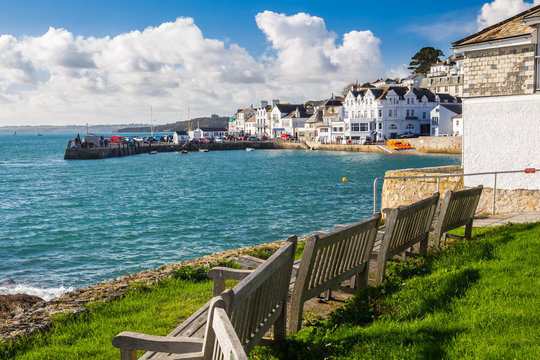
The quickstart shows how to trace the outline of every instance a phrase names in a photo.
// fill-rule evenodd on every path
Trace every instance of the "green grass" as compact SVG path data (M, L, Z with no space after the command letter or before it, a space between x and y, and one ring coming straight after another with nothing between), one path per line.
M211 298L213 285L210 281L198 282L192 282L176 279L167 279L151 287L139 286L134 290L121 299L105 303L96 302L87 306L87 313L72 320L68 316L56 317L54 326L50 332L27 339L20 340L11 345L0 348L0 359L120 359L120 351L111 345L111 341L114 336L123 331L132 331L156 335L165 335L193 313Z
M283 343L271 348L258 348L252 358L304 359L523 359L540 359L540 305L538 272L540 260L540 223L524 225L512 225L489 230L475 229L473 240L455 243L445 251L429 255L424 259L390 264L387 278L380 288L368 287L328 320L306 328Z
M491 229L474 229L473 240L456 242L443 251L430 254L427 258L390 263L382 287L368 287L325 321L315 323L284 342L273 347L259 347L251 354L251 358L308 359L524 359L540 359L540 311L538 270L540 249L540 223L524 225L513 225ZM111 346L111 339L121 331L133 331L164 336L211 298L213 284L209 281L201 281L204 269L192 268L179 271L176 278L167 279L151 287L137 286L123 298L106 303L90 303L85 314L76 318L68 316L58 317L51 332L21 340L0 348L0 359L119 359L119 351ZM297 259L301 254L304 243L297 250Z

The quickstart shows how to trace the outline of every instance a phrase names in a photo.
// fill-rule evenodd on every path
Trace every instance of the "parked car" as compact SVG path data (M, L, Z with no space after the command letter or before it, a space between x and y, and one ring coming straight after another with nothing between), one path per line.
M143 138L141 137L134 137L133 140L137 142L142 142L143 140Z
M398 136L398 137L402 139L405 138L415 138L419 137L419 134L410 133L409 131L409 133L405 133Z
M262 140L258 137L252 136L247 136L249 137L245 140L250 141L259 141Z
M223 137L217 137L213 140L216 142L225 142L226 139Z
M288 134L281 134L281 138L284 139L290 140L295 138L294 137Z
M230 141L232 140L236 140L236 137L232 135L227 135L225 138L225 139Z
M212 138L208 137L206 137L202 139L201 138L200 142L205 143L211 143L213 142Z

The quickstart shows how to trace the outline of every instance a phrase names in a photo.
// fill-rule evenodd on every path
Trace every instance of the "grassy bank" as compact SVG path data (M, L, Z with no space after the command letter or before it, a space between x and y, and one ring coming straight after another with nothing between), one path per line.
M288 359L450 359L536 359L540 357L540 301L538 272L540 260L540 223L529 225L513 225L487 230L476 230L472 241L455 243L444 252L432 254L425 259L391 264L388 277L381 288L368 288L349 302L345 308L335 313L331 319L307 328L278 347L259 349L256 357Z
M431 254L427 258L389 264L388 277L380 288L370 287L358 295L328 320L313 324L283 343L270 348L258 348L251 356L255 358L311 359L336 358L405 358L412 359L511 358L528 359L538 358L540 353L539 335L540 311L538 270L540 247L540 223L527 225L514 225L491 229L475 229L471 242L457 242L443 252ZM98 303L89 305L87 313L75 319L63 318L57 320L51 332L0 349L0 359L104 359L119 358L119 353L111 344L111 339L121 331L134 331L163 336L211 298L212 282L176 279L168 279L154 286L135 288L121 299L104 304ZM193 279L201 279L195 272Z

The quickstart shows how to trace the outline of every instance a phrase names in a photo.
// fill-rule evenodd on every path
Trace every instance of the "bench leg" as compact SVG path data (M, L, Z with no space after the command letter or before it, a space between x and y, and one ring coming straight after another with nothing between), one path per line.
M444 245L446 246L447 233L444 233L442 236L442 240Z
M419 253L423 256L425 256L427 254L428 244L429 234L426 234L425 238L420 242L420 244Z
M286 305L285 305L280 316L276 321L274 324L273 328L274 334L274 339L280 341L285 339L286 335L286 316L287 312Z
M291 298L290 311L290 315L288 325L288 330L290 335L296 334L300 329L302 324L303 302L300 296L294 296L297 295L302 295L300 294L294 294Z
M465 230L465 236L464 234L465 239L470 240L472 236L473 219L466 225Z
M369 279L369 266L366 266L366 269L362 272L355 276L351 280L352 284L354 284L355 290L358 291L363 288L367 287Z
M376 272L375 286L380 286L382 282L382 280L385 274L386 260L386 258L381 254L377 257Z
M329 289L323 294L325 294L324 297L325 300L330 300L332 297L332 291L333 290Z
M137 358L137 351L132 349L120 349L120 354L121 360L136 360Z

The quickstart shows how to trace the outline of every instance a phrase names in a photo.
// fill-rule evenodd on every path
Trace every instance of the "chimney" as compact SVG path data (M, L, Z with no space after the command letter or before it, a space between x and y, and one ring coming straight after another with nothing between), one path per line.
M272 102L272 107L274 107L274 106L279 104L280 103L279 99L273 99Z
M268 101L262 101L261 99L260 104L260 108L266 108L264 107L268 106Z

